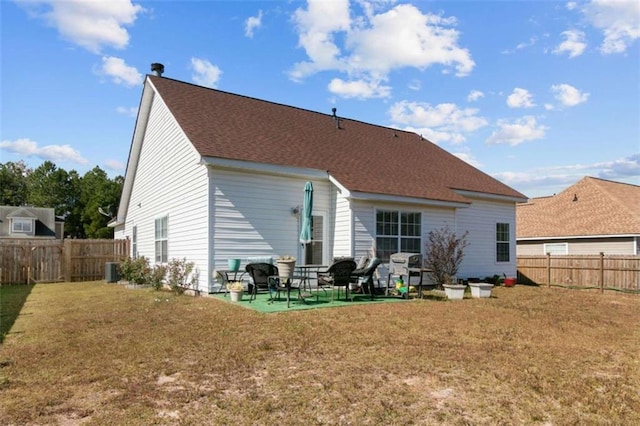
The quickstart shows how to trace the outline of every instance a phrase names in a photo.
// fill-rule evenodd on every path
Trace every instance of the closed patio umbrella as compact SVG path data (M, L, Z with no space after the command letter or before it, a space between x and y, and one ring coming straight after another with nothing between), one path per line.
M300 242L305 245L311 242L312 239L311 232L312 212L313 208L313 188L312 183L308 181L305 185L304 190L303 214L302 219L302 223L300 237Z

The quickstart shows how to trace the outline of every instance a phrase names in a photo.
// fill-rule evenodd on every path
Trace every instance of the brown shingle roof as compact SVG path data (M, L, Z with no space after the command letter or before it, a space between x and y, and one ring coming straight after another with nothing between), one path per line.
M640 186L615 182L590 177L586 177L553 197L535 198L524 204L518 205L516 209L516 222L517 238L612 235L640 235Z
M452 190L457 189L527 199L524 195L482 172L430 142L422 139L417 134L342 118L338 130L331 114L324 114L202 87L162 77L147 76L187 136L202 156L325 170L351 191L393 195L457 202L469 201Z

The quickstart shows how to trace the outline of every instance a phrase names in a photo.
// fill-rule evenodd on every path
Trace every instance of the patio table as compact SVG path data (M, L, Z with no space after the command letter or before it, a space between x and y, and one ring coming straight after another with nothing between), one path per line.
M225 283L233 281L241 281L246 273L246 271L237 270L222 269L215 271L219 273L224 276ZM225 285L221 285L220 289L219 289L218 293L222 292L224 288L225 297L228 292ZM233 274L233 280L230 279L231 274Z
M299 277L301 281L300 285L303 290L308 288L308 293L303 293L303 297L312 297L311 290L311 281L313 278L311 274L315 272L315 279L317 280L318 273L323 269L325 270L329 267L327 265L317 264L307 264L305 265L296 265L296 269L297 269L299 273ZM318 293L316 289L316 293L318 300L319 298Z

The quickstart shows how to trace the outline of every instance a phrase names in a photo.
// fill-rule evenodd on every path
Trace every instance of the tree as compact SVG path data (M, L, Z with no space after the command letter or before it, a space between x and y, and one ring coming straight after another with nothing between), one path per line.
M31 168L30 170L22 160L17 162L8 162L0 165L0 205L21 206L27 204L27 177L31 172Z
M431 270L430 274L438 286L445 284L450 284L452 280L456 275L464 257L464 249L468 244L466 238L468 231L465 232L461 237L457 237L455 233L447 226L437 230L429 232L426 253L425 266Z
M85 234L87 238L113 238L113 228L109 228L107 224L116 214L122 189L122 178L118 177L114 180L110 180L107 175L101 168L96 166L95 168L88 172L82 177L81 186L80 204L82 208L81 216Z

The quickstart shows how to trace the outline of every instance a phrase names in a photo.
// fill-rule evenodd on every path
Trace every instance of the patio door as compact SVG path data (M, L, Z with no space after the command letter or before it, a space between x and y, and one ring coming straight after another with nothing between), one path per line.
M321 213L312 216L311 229L311 242L307 244L304 249L304 264L323 264L325 256L325 215Z

